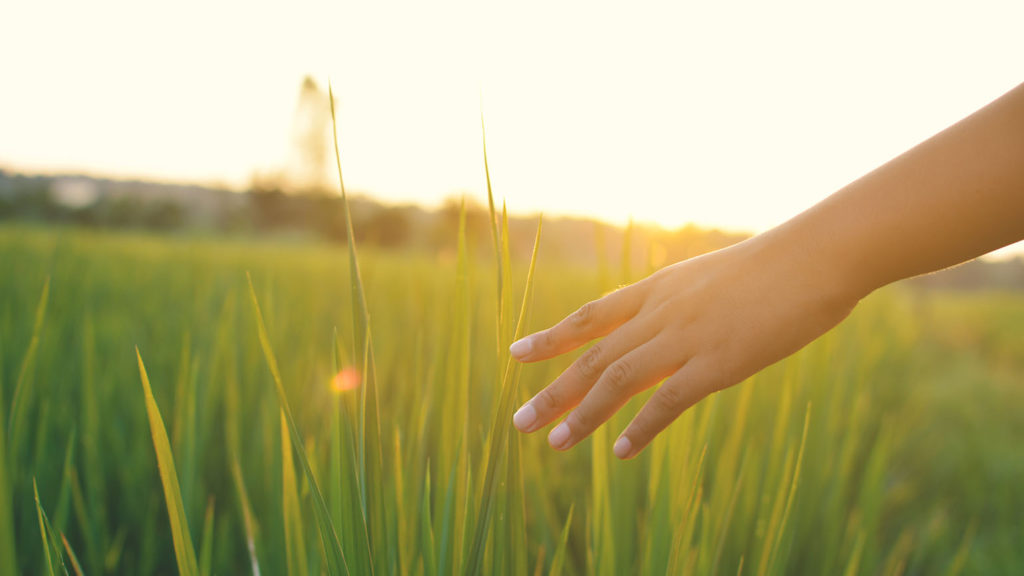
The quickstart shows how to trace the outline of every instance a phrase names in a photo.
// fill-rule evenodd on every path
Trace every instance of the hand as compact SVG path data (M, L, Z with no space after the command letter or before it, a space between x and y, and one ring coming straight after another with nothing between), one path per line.
M846 318L860 297L831 270L839 266L814 262L806 249L781 247L777 236L770 233L713 253L666 267L647 278L587 304L551 328L527 336L509 347L513 356L523 362L537 362L568 352L594 339L605 337L580 356L569 368L516 412L512 422L522 432L534 432L571 410L565 420L553 429L547 438L553 448L565 451L581 441L614 414L631 396L665 380L614 444L615 456L626 459L637 455L654 437L684 411L708 395L738 383L763 368L795 352Z

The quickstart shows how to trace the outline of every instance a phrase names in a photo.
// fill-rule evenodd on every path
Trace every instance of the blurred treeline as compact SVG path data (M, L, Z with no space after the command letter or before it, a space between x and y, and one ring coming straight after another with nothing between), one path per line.
M87 227L221 235L270 237L344 243L347 232L340 195L319 191L300 193L287 191L271 182L255 180L252 189L244 193L198 186L104 179L85 176L54 176L22 175L0 170L0 220L66 224ZM580 218L545 218L544 251L552 257L589 264L605 261L621 262L625 249L637 273L738 242L746 235L688 226L672 231L646 225L631 226L629 232L606 223ZM467 238L471 247L489 247L491 242L486 206L471 197L451 197L434 210L412 205L389 205L359 194L351 199L354 232L360 245L443 253L454 252L459 214L465 201L467 214ZM509 217L513 253L528 256L537 217Z
M252 190L242 193L208 187L103 179L84 176L60 176L20 175L0 169L0 221L54 223L85 227L286 239L344 243L347 232L340 195L321 191L289 193L267 181L254 180ZM603 262L622 262L626 250L629 265L638 274L741 241L746 235L688 225L672 231L644 224L625 229L586 218L546 218L542 244L546 254L562 261L594 266ZM467 211L467 236L471 249L486 257L491 240L486 207L471 197L451 197L434 210L412 205L389 205L359 194L351 199L355 237L360 244L388 249L415 250L445 255L454 253L456 233L463 200ZM1024 290L1024 258L1000 261L977 260L943 272L914 279L912 283L919 288L969 290ZM536 218L509 217L513 254L528 257Z

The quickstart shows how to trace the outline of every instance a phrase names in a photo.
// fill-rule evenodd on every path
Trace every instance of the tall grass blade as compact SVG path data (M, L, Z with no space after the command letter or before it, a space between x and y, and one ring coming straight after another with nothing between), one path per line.
M358 357L364 348L364 343L369 317L357 255L352 218L344 183L340 158L340 150L337 135L337 123L335 109L335 99L333 95L333 88L329 85L329 94L332 125L332 132L340 192L342 197L346 228L346 234L350 268L350 282L353 300L353 315L355 344L354 349L354 356Z
M459 460L452 463L452 465L442 505L442 517L440 521L440 541L437 568L439 574L455 573L454 569L449 571L449 559L452 554L451 550L452 546L450 541L454 530L452 519L456 512L455 494ZM461 452L461 442L456 452Z
M76 444L77 434L77 428L73 426L66 445L63 463L61 485L58 494L58 502L54 517L54 522L58 530L62 532L66 529L67 516L70 512L71 500L72 471L74 468L74 448Z
M179 572L183 576L199 576L198 566L181 495L169 440L164 423L153 395L150 384L141 355L136 347L138 366L142 383L150 428L172 531L173 541Z
M85 520L82 532L85 536L85 557L91 573L102 574L104 553L108 548L107 511L103 496L106 485L104 474L102 423L100 405L103 400L97 386L96 369L97 357L95 327L92 315L88 313L82 327L82 354L83 370L81 388L82 464L83 498L87 514L82 514Z
M489 216L491 233L495 252L498 258L497 297L499 304L499 327L501 324L501 310L500 303L503 302L503 277L502 254L500 243L500 237L498 229L498 219L495 207L488 162L486 143L486 133L484 121L484 117L481 104L481 128L483 155L486 182L488 198Z
M430 503L431 499L430 474L425 474L422 498L420 508L420 529L422 557L423 562L424 576L434 576L439 573L437 569L436 545L431 520L433 516Z
M740 466L739 472L736 480L733 484L733 488L726 507L726 511L723 518L719 519L721 523L716 539L715 553L712 566L710 573L717 574L725 547L726 538L729 533L729 529L738 498L740 494L743 483L743 479L747 464L747 459L745 455L743 462Z
M330 518L330 514L305 452L305 448L291 412L274 353L270 344L262 314L252 281L251 276L247 273L250 294L257 321L258 337L269 369L273 379L281 410L285 417L293 448L299 459L314 500L314 508L329 574L350 574L336 530Z
M964 570L977 529L979 521L975 520L970 523L968 528L965 532L961 542L946 574L948 576L959 576Z
M332 429L332 489L337 501L336 510L339 520L337 526L348 530L341 535L345 550L355 551L346 558L353 564L353 571L358 574L372 573L373 569L370 544L357 460L358 449L355 445L357 435L354 429L355 416L354 399L349 395L337 396L332 417L334 425ZM341 372L344 355L342 347L335 333L335 373Z
M33 486L39 527L47 571L48 576L55 576L54 564L52 556L52 548L49 543L47 530L44 523L42 507L40 503L35 479L33 477Z
M285 543L288 572L290 576L297 576L309 574L299 499L294 467L294 462L290 442L287 423L283 411L280 411L281 451L282 487L282 507L284 520Z
M388 499L383 495L384 477L383 449L381 437L378 393L368 307L357 254L350 206L344 184L337 133L337 123L333 88L329 85L329 95L336 166L344 211L347 233L355 342L355 351L361 353L363 364L360 368L363 376L363 382L360 391L362 399L360 457L360 474L364 503L364 512L370 535L374 571L382 574L392 571L397 559L393 557L394 549L389 544L388 528L386 523Z
M70 545L65 535L61 532L60 536L64 547L76 576L83 576L83 570L77 556Z
M364 512L370 537L373 572L384 574L392 572L395 558L388 557L396 551L389 544L387 520L388 516L387 507L388 500L383 492L385 479L383 469L383 455L380 428L379 403L377 398L376 371L373 354L371 329L367 323L367 333L364 340L363 383L361 387L361 421L360 466L364 503Z
M771 548L762 557L757 574L768 574L777 559L778 552L799 483L799 479L810 422L811 406L809 402L805 414L805 418L801 440L791 478L781 517L773 512L765 544Z
M469 458L468 437L471 422L476 415L470 410L469 397L469 383L472 321L468 253L466 238L466 205L463 197L460 209L457 242L457 260L451 331L451 337L448 346L444 393L442 404L445 410L462 417L442 418L441 424L442 450L437 470L450 470L441 516L442 522L437 527L440 545L438 564L439 574L451 573L454 566L449 563L451 557L459 558L461 554L458 535L462 533L466 519L458 503L468 487L464 483Z
M14 528L12 479L8 471L8 461L7 447L5 435L6 427L3 422L0 422L0 573L9 574L16 574L16 552L14 534ZM0 415L4 414L2 386L0 386Z
M31 392L27 388L30 375L38 349L43 324L45 319L50 289L50 277L46 278L36 309L31 339L19 370L11 403L8 427L8 438L10 442L10 456L13 461L17 461L21 436L22 420L24 416L25 407L28 403L27 393Z
M256 551L256 523L242 475L240 466L238 462L237 457L233 455L231 471L233 479L239 499L243 520L243 526L246 539L246 547L249 557L251 571L253 576L260 576L261 572L259 567L259 563Z
M208 500L204 520L201 547L200 545L199 566L201 576L211 576L213 546L213 542L215 519L215 499L211 496Z
M857 537L851 557L844 572L844 576L858 576L860 569L860 563L863 556L863 552L865 540L865 535L862 531Z
M33 488L36 508L47 572L51 576L57 576L56 566L63 567L59 549L55 548L55 543L52 539L51 529L40 502L36 481L33 477ZM67 573L66 568L62 571L66 575Z
M489 448L487 464L485 470L482 497L469 559L464 568L466 574L479 574L482 570L489 528L497 491L496 481L499 463L506 457L502 450L508 449L508 440L511 424L512 409L516 394L520 364L509 358L506 364L497 414L493 422L489 436ZM523 299L518 321L514 333L514 338L520 338L524 330L527 307L530 299L543 219L539 221L527 276Z
M608 426L602 426L593 432L591 443L591 463L592 507L590 511L592 548L595 553L594 560L595 564L589 568L592 574L611 575L616 571L615 545L612 512L610 471L609 467Z
M561 576L565 566L566 562L568 547L568 537L571 526L574 509L574 504L571 506L564 525L561 532L557 549L553 558L551 567L549 572L549 576Z

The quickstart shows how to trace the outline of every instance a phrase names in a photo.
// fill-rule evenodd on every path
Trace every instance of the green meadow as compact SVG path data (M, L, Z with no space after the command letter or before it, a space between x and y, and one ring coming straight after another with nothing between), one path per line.
M565 454L548 449L543 433L524 437L510 428L511 411L565 368L571 358L520 367L505 352L515 333L547 327L586 300L648 272L611 262L587 269L544 258L543 230L528 292L529 261L495 257L495 246L465 246L452 255L349 251L345 246L106 233L70 229L4 225L0 230L0 423L0 571L4 574L936 574L1011 573L1023 567L1024 438L1024 296L933 293L896 285L869 297L844 324L801 352L686 412L639 458L624 463L613 458L610 445L643 399L637 398L592 438Z

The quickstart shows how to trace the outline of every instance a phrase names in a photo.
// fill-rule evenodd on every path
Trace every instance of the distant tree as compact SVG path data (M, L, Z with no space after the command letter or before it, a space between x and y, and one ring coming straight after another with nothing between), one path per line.
M328 141L330 121L328 97L312 77L306 76L302 82L293 122L293 151L288 176L289 183L296 191L309 192L325 192L329 186L328 176L329 156Z
M111 200L107 206L106 215L106 222L110 225L116 227L133 227L138 226L143 223L146 208L142 200L135 196L121 196Z
M444 249L454 250L457 244L460 215L463 204L463 198L451 197L445 199L434 221L433 229L430 234L431 245ZM482 242L490 242L490 228L487 210L480 204L468 196L465 200L466 220L466 234L469 245L473 246L478 245Z
M178 202L171 200L161 200L153 203L148 207L144 223L146 227L158 230L166 231L179 229L185 224L186 218L186 213L184 207Z
M309 211L310 224L318 233L322 237L335 242L347 242L347 227L342 202L340 196L324 194L308 198Z
M410 223L404 207L382 207L372 215L367 223L367 240L382 247L393 248L404 245L408 241L410 234Z

